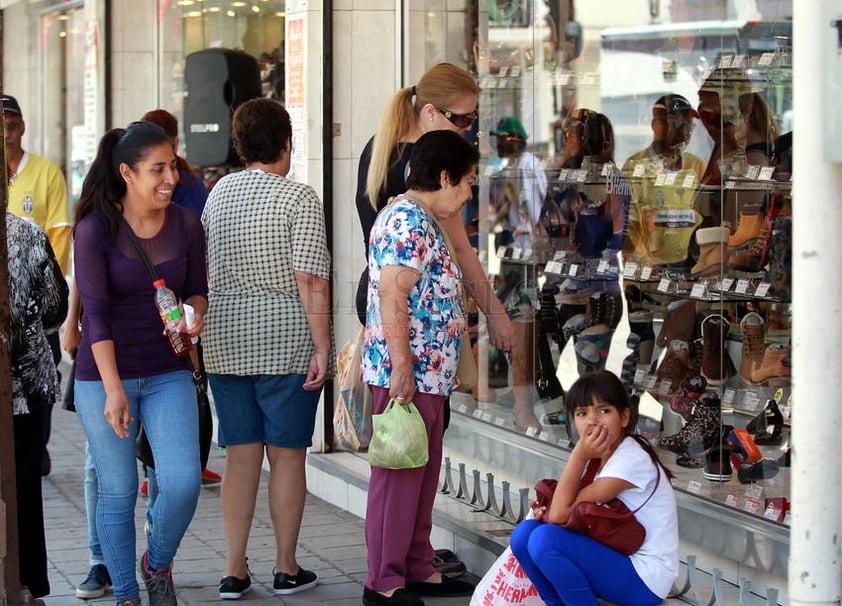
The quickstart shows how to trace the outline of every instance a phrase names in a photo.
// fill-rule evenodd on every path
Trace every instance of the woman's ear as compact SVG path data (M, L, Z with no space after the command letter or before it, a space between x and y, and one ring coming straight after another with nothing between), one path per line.
M119 171L121 176L127 183L132 181L132 171L130 167L125 163L121 163L119 166Z

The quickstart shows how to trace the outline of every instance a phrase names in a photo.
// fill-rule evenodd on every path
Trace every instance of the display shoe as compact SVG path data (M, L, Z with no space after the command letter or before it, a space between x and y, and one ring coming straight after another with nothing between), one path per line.
M791 349L788 345L778 344L771 344L766 349L760 366L752 370L751 375L751 382L763 384L771 386L784 386L790 383L791 368L783 363L785 359L789 357L791 353Z
M669 342L666 353L656 372L656 388L659 392L664 381L671 381L671 386L666 393L673 393L678 389L682 381L693 373L690 363L690 348L687 342L675 339Z
M707 450L718 442L721 430L721 407L719 398L712 396L708 396L699 401L693 410L687 423L680 431L675 434L663 437L659 441L659 446L677 454L697 455Z
M607 359L613 331L605 324L600 324L584 329L575 337L576 341L574 347L576 355L578 372L580 376L589 373L604 369Z
M740 213L739 221L737 231L729 237L727 242L729 254L735 254L749 250L756 242L760 238L763 228L765 216L761 211L760 213L748 214Z
M791 448L788 444L783 451L783 452L776 461L780 467L791 467Z
M630 389L634 386L634 379L639 363L639 357L640 337L634 333L630 333L625 344L629 348L630 352L623 360L620 379L624 386Z
M705 378L710 386L718 386L728 380L733 373L733 365L727 352L726 338L731 325L726 318L719 314L710 314L702 323L702 331L703 335L701 373Z
M696 241L700 249L699 258L691 270L691 277L696 278L717 273L725 273L725 265L727 258L726 246L729 238L729 232L728 227L717 227L701 228L696 231Z
M753 369L761 365L765 349L766 349L765 341L766 327L765 322L761 316L755 312L749 312L743 318L740 323L740 327L742 336L742 348L740 369L739 373L741 378L748 383L751 379L751 373Z
M659 347L666 347L671 340L678 340L688 342L692 339L695 325L696 309L696 302L690 299L684 299L670 303L665 309L664 319L656 340Z
M672 411L677 413L686 419L689 419L691 413L706 389L707 382L702 375L692 375L683 380L678 391L673 395L670 405Z
M732 477L733 473L730 460L731 450L726 443L723 445L714 445L707 454L703 474L705 478L711 481L722 482L728 482Z
M780 215L772 217L772 230L769 248L769 260L767 276L768 280L771 284L770 292L785 302L790 302L791 296L792 242L792 217Z
M756 444L761 445L779 445L782 441L782 432L784 421L783 415L774 399L769 399L764 409L747 424L746 429L751 433Z
M779 464L775 461L770 459L764 459L752 464L742 464L738 471L738 478L741 484L749 484L760 480L769 479L775 476L778 472L780 468Z
M584 330L592 325L589 315L586 313L579 313L574 315L564 322L562 326L563 339L566 343L571 337L574 337Z
M771 234L770 222L768 217L764 215L763 227L759 236L748 250L741 253L730 255L728 258L728 267L740 271L756 272L762 269L767 261L767 256Z
M594 320L594 324L602 323L607 325L611 330L615 330L621 321L623 313L622 296L620 293L602 293L601 298L602 313L598 322Z
M544 422L551 425L562 425L566 424L567 418L565 409L560 409L554 412L546 413L544 416Z
M639 336L639 346L638 351L639 355L638 364L644 366L648 366L651 364L655 341L653 325L653 313L645 309L632 310L628 315L628 319L631 332Z

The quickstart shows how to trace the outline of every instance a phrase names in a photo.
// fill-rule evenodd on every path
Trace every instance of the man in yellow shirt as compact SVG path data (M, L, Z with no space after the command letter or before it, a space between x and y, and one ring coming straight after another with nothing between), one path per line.
M23 150L22 139L26 129L20 105L14 97L4 94L2 98L4 132L8 180L7 201L10 212L41 227L46 233L63 274L67 275L72 227L68 202L66 180L60 168L50 160ZM45 414L44 447L42 474L49 475L50 461L46 447L50 433L52 404ZM47 335L57 366L61 359L58 332Z

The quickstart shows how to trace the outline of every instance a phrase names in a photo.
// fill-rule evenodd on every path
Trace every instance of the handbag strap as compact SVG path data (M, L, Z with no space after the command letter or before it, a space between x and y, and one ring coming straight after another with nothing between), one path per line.
M582 478L580 482L580 489L592 483L599 469L600 465L601 459L595 458L589 460ZM654 495L660 482L661 472L657 464L655 464L657 476L655 485L646 500L633 510L631 511L632 515L642 508Z
M155 268L142 246L137 236L121 212L119 218L147 269L153 282L157 281L159 277ZM206 380L205 371L202 360L201 350L199 349L200 343L196 343L196 350L198 366L194 364L190 355L185 356L188 365L195 383L198 389L205 391L205 382Z

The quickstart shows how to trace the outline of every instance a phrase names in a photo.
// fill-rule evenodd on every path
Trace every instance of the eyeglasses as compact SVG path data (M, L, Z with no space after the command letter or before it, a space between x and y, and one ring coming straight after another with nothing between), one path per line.
M471 126L478 116L478 112L475 110L467 114L457 114L447 110L436 107L437 110L444 115L446 119L450 121L455 126L459 128L465 128Z

